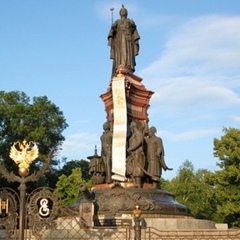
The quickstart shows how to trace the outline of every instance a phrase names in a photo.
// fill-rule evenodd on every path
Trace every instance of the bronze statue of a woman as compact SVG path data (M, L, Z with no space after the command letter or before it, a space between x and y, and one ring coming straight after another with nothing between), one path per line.
M111 27L108 37L108 44L111 48L110 58L113 59L113 63L112 76L114 76L116 69L120 64L127 68L130 72L134 72L136 64L135 60L135 56L137 56L139 52L139 41L140 37L138 33L137 28L134 21L127 18L128 12L126 8L122 4L122 7L119 13L120 13L121 18L115 21Z

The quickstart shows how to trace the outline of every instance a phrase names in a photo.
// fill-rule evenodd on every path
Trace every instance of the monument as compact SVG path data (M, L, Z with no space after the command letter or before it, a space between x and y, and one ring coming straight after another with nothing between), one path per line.
M85 227L90 226L106 226L131 225L132 219L132 214L135 209L141 210L141 215L145 222L149 226L154 226L165 219L169 218L173 219L171 223L173 226L179 219L194 220L188 208L184 205L176 202L173 194L165 190L161 189L161 178L162 170L173 170L167 166L164 157L164 148L162 139L157 136L157 129L154 127L149 127L149 122L148 109L150 100L154 92L147 89L142 83L143 79L134 74L136 63L135 58L139 52L139 42L140 38L134 21L129 19L127 9L122 5L120 12L120 19L116 20L112 25L108 37L108 41L110 48L110 58L113 59L112 77L106 92L100 95L105 107L106 115L106 121L103 125L103 133L101 137L101 155L99 156L96 149L94 155L89 157L90 163L90 171L93 175L93 181L94 185L90 193L83 184L80 188L85 199L80 202L80 207L81 217L85 223Z

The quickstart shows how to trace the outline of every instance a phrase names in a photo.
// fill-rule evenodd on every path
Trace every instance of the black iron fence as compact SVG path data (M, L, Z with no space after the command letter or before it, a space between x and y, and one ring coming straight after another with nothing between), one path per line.
M138 239L147 240L167 240L171 239L180 240L186 239L193 240L208 240L212 239L223 240L235 240L240 239L240 230L219 230L215 229L209 230L161 230L150 227L143 227L137 226L141 233L136 232L136 221L134 227L134 221L126 226L104 227L86 227L83 223L78 211L65 207L50 188L43 187L35 190L26 198L25 211L24 215L25 219L24 240L91 240L113 240L140 240ZM20 239L19 224L19 195L11 189L7 188L0 188L0 239L3 240Z

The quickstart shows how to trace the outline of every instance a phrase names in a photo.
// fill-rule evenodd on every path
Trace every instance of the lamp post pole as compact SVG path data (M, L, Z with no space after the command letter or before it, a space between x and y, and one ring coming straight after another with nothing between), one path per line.
M138 205L137 205L133 212L134 228L134 240L141 240L141 217L142 211L140 210Z
M19 219L19 238L20 240L24 240L24 236L25 222L25 204L26 200L25 202L26 192L26 185L25 183L21 183L18 189L19 189L20 193L20 202Z

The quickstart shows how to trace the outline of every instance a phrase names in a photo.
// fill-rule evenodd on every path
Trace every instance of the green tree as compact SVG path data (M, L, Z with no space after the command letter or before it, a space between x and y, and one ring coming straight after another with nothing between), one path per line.
M59 175L66 174L64 175L68 175L67 176L71 174L72 170L72 169L77 168L81 168L82 176L82 177L85 181L89 181L91 179L91 175L89 173L89 161L85 160L81 159L83 160L73 160L66 162L62 168L59 172Z
M8 92L0 91L0 155L10 171L16 171L16 165L9 157L9 152L13 142L26 140L29 141L35 141L39 148L39 160L44 161L51 150L59 148L64 140L64 136L62 134L63 130L68 126L62 112L55 104L48 100L47 96L39 97L34 97L31 103L30 98L23 92L17 91ZM37 170L41 162L34 162L31 166L31 170ZM5 183L4 179L0 180Z
M216 164L220 167L220 171L216 171L212 179L214 186L216 190L216 198L218 203L217 210L215 216L215 220L219 222L223 222L228 223L230 227L240 227L240 163L240 129L232 128L223 128L224 135L220 139L214 138L214 156L218 158L219 162Z
M64 174L59 177L59 180L56 185L56 193L61 199L64 205L69 206L77 202L78 202L79 198L81 197L80 186L81 183L85 183L89 188L90 182L86 182L82 177L82 173L81 168L74 168L73 170L72 168L72 173L68 176Z
M177 201L179 201L181 203L186 204L188 201L191 195L194 190L194 188L192 184L194 179L194 167L192 163L190 161L186 160L179 168L177 174L177 176L171 180L167 185L165 182L165 188L175 194Z
M209 184L209 180L213 173L205 169L200 169L196 171L195 176L195 181L196 194L197 202L192 202L191 206L193 210L194 216L198 219L204 219L213 220L213 217L216 211L217 203L215 196L215 190L213 186Z
M179 168L178 172L176 177L171 180L164 183L164 189L172 192L175 196L177 201L187 206L191 211L194 217L200 219L212 219L212 215L214 214L215 210L215 205L213 195L214 197L214 191L213 187L208 184L208 177L211 173L204 169L199 169L196 173L194 170L194 166L190 161L186 160Z

